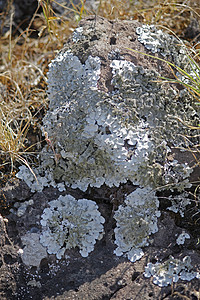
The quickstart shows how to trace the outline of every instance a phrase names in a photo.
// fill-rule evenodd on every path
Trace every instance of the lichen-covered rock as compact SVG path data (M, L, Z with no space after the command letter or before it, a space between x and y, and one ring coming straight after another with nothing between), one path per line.
M45 245L49 254L56 254L56 257L60 259L64 254L66 249L69 249L77 247L80 249L80 253L84 258L94 249L94 245L98 239L101 239L103 231L103 224L105 221L101 215L95 202L90 200L84 199L77 200L73 197L69 195L61 196L57 199L49 202L49 207L44 209L41 219L41 223L43 231L40 237L40 241L44 247Z
M157 231L157 220L160 215L158 209L159 203L154 191L163 189L183 191L191 186L190 179L193 163L185 159L179 160L177 153L185 144L184 135L191 136L191 142L199 142L199 133L187 126L189 124L195 126L199 124L198 108L189 92L179 86L172 86L161 81L160 76L171 76L166 63L127 49L132 48L145 53L149 53L145 46L154 51L156 57L164 57L180 67L188 60L183 46L174 38L152 27L143 27L139 22L110 22L102 18L89 17L82 21L64 48L49 65L48 81L49 109L43 120L43 131L49 142L48 147L44 147L40 155L40 166L33 170L37 178L36 182L33 174L27 175L28 168L22 166L17 177L25 180L32 191L40 191L51 185L62 191L69 190L88 195L102 186L108 190L129 182L137 190L128 195L122 195L120 205L113 215L117 222L115 234L117 248L115 252L118 256L125 255L132 261L139 259L143 254L142 248L148 245L150 235ZM85 199L77 200L68 195L49 202L49 208L44 209L41 222L42 230L40 241L46 247L49 254L56 254L57 258L61 258L66 249L78 247L82 256L86 256L93 250L96 240L102 236L104 219L100 215L94 202ZM185 199L181 206L181 215L189 201ZM147 32L150 38L147 42L143 31Z
M157 264L148 263L145 269L144 275L145 277L149 277L153 276L153 283L162 287L169 285L170 285L174 282L176 282L180 279L184 280L189 281L195 278L199 278L200 277L200 273L192 271L191 258L188 256L184 257L182 261L171 256L168 260L163 263L155 263Z
M158 230L157 223L157 219L160 215L160 212L158 210L159 202L155 194L150 188L146 188L142 189L138 188L133 192L126 197L125 202L126 206L120 205L117 211L115 212L114 217L117 221L115 230L115 242L118 246L114 253L118 256L126 254L130 261L134 262L142 257L144 253L140 247L148 246L149 244L148 239L150 235Z
M193 124L197 124L199 120L197 110L187 90L178 91L175 87L164 85L158 80L163 71L154 64L141 65L133 55L133 54L124 47L131 47L130 39L118 48L116 43L116 48L106 46L104 51L100 53L101 49L100 43L105 42L103 32L100 32L101 24L108 22L100 19L98 27L88 27L87 21L77 29L65 48L50 64L48 76L48 90L50 102L49 109L43 121L44 129L55 143L56 158L52 149L44 149L41 158L41 173L51 168L54 180L61 182L73 188L78 188L84 191L90 186L99 187L105 184L110 187L117 186L130 180L133 184L156 187L166 185L170 186L177 185L181 191L187 184L192 170L187 163L167 160L173 147L179 147L184 145L183 135L194 134L187 126L193 119ZM179 64L179 56L186 61L187 57L177 40L159 31L157 37L159 45L168 44L166 57L170 52L170 58ZM143 47L140 41L141 30L137 23L129 23L133 26L130 36L135 35L134 48ZM157 34L153 27L154 41ZM164 47L159 46L160 52ZM180 123L180 118L185 124ZM163 72L167 72L165 66ZM128 28L128 23L124 23ZM112 31L117 31L117 27ZM113 36L110 41L114 41Z

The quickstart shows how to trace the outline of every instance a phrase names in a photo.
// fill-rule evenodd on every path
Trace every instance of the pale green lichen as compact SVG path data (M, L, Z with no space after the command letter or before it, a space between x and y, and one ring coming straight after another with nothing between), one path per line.
M184 231L177 237L176 242L178 245L183 245L185 243L185 239L190 239L190 235Z
M190 103L188 94L182 95L180 101L176 91L172 88L164 89L160 83L152 81L152 78L157 78L158 74L136 66L132 63L124 60L113 60L111 64L113 77L112 82L114 89L112 93L105 93L98 90L98 81L100 77L100 58L89 56L84 65L69 50L61 54L51 63L48 80L49 86L50 109L44 119L44 128L52 139L55 139L56 151L61 157L55 165L54 154L44 149L41 156L42 162L41 169L51 168L54 179L74 188L79 188L84 191L90 186L101 187L104 183L108 186L116 186L129 180L134 184L156 187L168 184L176 184L182 180L182 189L187 183L191 170L188 166L179 164L168 164L171 171L175 170L172 177L166 176L166 157L171 148L167 145L179 146L183 144L183 138L179 135L189 133L187 126L181 126L177 118L185 120L197 119L195 109Z
M34 233L28 232L23 236L21 238L24 248L20 250L23 263L29 266L32 266L39 267L40 265L41 260L47 256L46 248L42 246L39 240L40 236L40 234L38 233Z
M170 202L171 200L172 205L169 207L167 209L174 212L174 213L178 213L182 216L180 217L184 217L184 215L186 208L190 203L191 205L191 199L189 197L188 193L185 192L175 196L170 195L169 198Z
M75 42L76 42L80 40L84 39L83 32L84 31L83 27L78 27L74 30L72 38L74 43Z
M161 83L158 79L160 74L136 65L120 56L118 49L116 56L111 52L110 73L108 77L112 91L107 93L99 89L99 83L101 79L101 58L89 56L82 63L72 50L62 50L49 66L48 81L49 109L43 121L43 128L54 146L44 148L40 154L41 162L36 171L38 178L40 192L44 187L51 185L57 187L59 182L62 188L69 187L86 191L89 186L99 188L104 184L108 187L118 186L129 181L133 184L141 187L126 197L125 205L120 205L114 216L117 222L115 233L117 248L115 252L118 255L126 255L132 261L139 259L143 254L142 247L148 246L149 236L157 231L157 219L160 215L158 208L159 203L152 188L177 189L181 191L190 186L189 179L192 169L187 165L174 160L169 162L167 158L174 147L184 146L184 135L192 136L191 141L199 143L199 137L186 124L195 125L199 124L199 115L191 95L185 90L179 91L172 87ZM42 231L40 240L42 244L46 246L49 254L56 254L57 258L61 258L67 248L79 247L81 255L86 256L93 250L96 239L100 238L103 231L104 220L100 215L94 202L85 199L77 200L70 196L61 197L57 200L49 202L50 207L44 210L41 221ZM183 51L178 51L177 41L160 33L165 42L155 42L154 53L159 49L160 53L169 52L177 64L181 63L180 57L186 57ZM27 176L27 170L21 169L17 177L27 180L33 192L39 189L33 184L34 176ZM74 43L80 42L83 37L84 30L78 28L73 35ZM157 37L154 33L153 40Z
M50 254L55 254L58 259L62 257L67 249L78 247L80 250L80 254L84 257L88 256L89 253L94 250L94 245L98 239L102 238L103 230L103 224L105 221L98 210L97 204L93 201L85 199L81 199L77 200L73 197L69 195L61 196L57 199L49 202L49 207L45 208L41 217L42 233L40 237L40 241L42 245L47 247L47 252Z
M138 40L149 50L153 53L159 52L165 59L171 63L173 63L176 67L180 68L176 73L177 78L184 84L193 84L194 79L197 83L199 80L200 71L199 68L195 62L191 57L194 57L189 53L189 48L185 46L182 40L178 40L172 35L170 35L158 29L153 25L144 25L136 28L136 32L138 35ZM182 68L183 72L179 72Z
M56 183L53 177L53 174L47 169L43 172L43 176L42 173L41 175L40 168L32 168L32 171L30 171L30 169L24 165L23 165L19 167L19 171L16 175L16 177L20 179L24 179L26 183L29 187L31 190L31 192L37 192L35 191L41 192L45 187L54 186L52 187L57 187L59 191L63 191L65 190L65 186L64 183Z
M116 219L115 238L115 242L117 246L116 250L114 252L117 256L126 255L129 260L133 262L141 258L144 254L141 247L148 246L149 244L148 240L150 235L158 231L157 223L157 219L160 215L160 212L158 210L159 202L153 191L149 188L144 188L142 189L138 188L126 197L125 202L126 206L120 205L117 211L115 212L114 217Z
M17 216L20 217L24 215L26 213L27 207L34 204L34 201L31 199L27 201L20 203L22 202L15 202L14 205L14 209L13 207L10 211L15 214L15 212Z
M173 62L177 66L185 68L185 64L189 62L187 57L186 54L187 53L186 48L182 41L177 39L172 35L170 35L157 28L153 25L142 25L141 27L137 27L136 30L137 35L138 33L138 40L149 50L153 53L159 53L163 56L167 58L170 57Z
M199 273L192 270L191 259L189 256L184 257L182 261L171 256L168 260L163 263L159 263L157 262L156 264L148 263L146 267L145 268L144 276L147 277L153 277L153 283L161 287L168 286L166 285L170 285L174 282L177 282L179 279L189 281L195 278L199 278L200 274Z

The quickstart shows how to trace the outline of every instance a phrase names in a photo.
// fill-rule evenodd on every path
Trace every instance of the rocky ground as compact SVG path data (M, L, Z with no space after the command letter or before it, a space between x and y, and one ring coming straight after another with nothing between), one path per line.
M27 267L22 261L20 257L20 250L23 246L20 238L26 231L33 232L38 227L35 217L38 213L42 209L46 199L51 200L58 196L59 192L53 188L47 188L42 192L38 192L32 195L27 185L16 180L14 182L8 183L2 191L6 198L14 202L18 201L23 202L31 199L35 202L28 207L27 211L22 217L18 217L14 214L5 214L1 219L1 245L0 252L1 256L0 295L0 299L70 299L96 299L127 299L199 299L199 290L200 286L199 279L194 279L188 282L179 280L178 282L166 287L160 287L152 283L152 279L144 278L144 266L149 262L165 261L171 255L181 259L188 255L192 258L192 264L196 270L199 270L199 245L197 235L193 233L199 231L199 226L198 217L191 225L191 220L180 221L176 214L165 211L164 204L161 217L159 221L159 231L155 234L151 245L145 249L145 254L142 259L134 263L129 262L127 259L113 255L114 246L112 213L113 205L108 201L111 196L105 193L105 199L100 209L102 214L107 221L105 231L106 233L103 239L96 244L95 249L87 258L82 258L77 249L68 251L64 259L58 261L53 254L41 260L39 267L31 266ZM183 245L177 245L176 238L184 229L193 237ZM94 198L98 197L98 190ZM113 189L112 194L117 193Z

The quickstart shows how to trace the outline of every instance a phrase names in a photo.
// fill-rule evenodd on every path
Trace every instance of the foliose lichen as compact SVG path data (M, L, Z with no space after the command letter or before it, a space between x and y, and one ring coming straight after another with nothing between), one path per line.
M19 167L19 171L16 175L16 177L20 179L24 179L26 183L29 187L31 190L31 192L36 192L36 191L40 192L46 187L52 186L53 187L57 187L60 192L61 190L61 192L65 190L65 186L64 183L60 182L61 183L56 183L53 177L53 174L47 169L44 171L42 175L41 176L40 169L41 168L32 168L32 171L30 171L30 169L24 165L23 165Z
M138 188L126 197L125 202L126 206L120 205L117 211L115 211L114 217L116 220L116 228L114 229L115 235L115 243L117 247L114 252L117 256L126 255L130 261L134 262L142 257L144 253L140 247L148 246L149 244L148 240L150 235L158 231L157 222L158 217L160 216L160 212L158 210L159 202L153 191L149 188Z
M55 254L58 259L62 257L67 249L78 247L80 250L80 254L84 257L88 256L89 253L94 250L94 245L98 239L101 239L104 231L103 224L105 221L98 210L97 204L93 201L85 199L81 199L77 200L73 197L69 195L61 196L57 199L49 202L49 207L45 208L41 217L42 232L40 237L40 241L43 246L47 247L47 252L50 254Z
M183 245L185 243L185 239L190 239L190 235L187 233L183 231L178 237L176 240L176 243L179 245Z
M23 236L21 238L22 242L24 246L25 246L22 251L21 256L23 263L29 266L34 266L39 267L41 260L47 256L46 248L42 246L39 240L40 238L40 234L38 233L34 233L28 232Z
M153 53L159 53L168 61L186 72L187 73L181 72L176 72L176 75L182 83L191 84L192 82L189 77L191 76L194 80L198 80L200 74L199 69L193 60L194 59L189 59L189 53L188 49L180 39L179 40L172 35L170 35L157 28L153 25L144 25L136 28L136 32L138 35L138 40L149 50Z
M34 204L34 202L31 198L30 200L25 201L21 203L22 202L15 202L14 204L14 208L10 209L10 213L11 212L15 214L19 217L23 216L25 214L27 207Z
M173 57L173 62L177 65L181 67L186 60L188 62L186 55L186 48L183 43L172 35L170 35L161 30L156 28L156 26L152 25L142 25L141 27L137 27L136 30L137 35L138 33L138 40L149 50L153 53L159 52L162 56L167 57Z
M74 31L72 36L73 42L76 42L82 39L84 39L84 36L82 34L84 30L83 27L77 27Z
M48 82L48 88L50 103L49 111L44 119L44 129L52 139L56 139L55 146L60 158L56 164L54 154L45 148L41 155L41 170L52 169L53 178L57 181L64 182L68 186L85 191L88 186L101 187L104 183L108 186L116 186L129 180L134 184L156 187L166 184L164 166L166 162L166 157L170 149L167 143L179 146L183 144L183 140L180 134L189 133L187 126L181 126L177 118L185 120L197 119L196 112L190 101L189 96L183 93L181 101L177 101L178 96L176 91L171 88L167 90L162 88L161 84L154 82L151 78L157 78L158 74L153 71L146 70L122 59L112 60L111 65L113 78L111 82L114 88L113 92L108 93L98 90L98 81L100 77L100 58L89 56L84 65L70 50L60 53L56 59L50 64ZM178 179L186 183L188 179L184 179L185 174L189 175L191 170L188 166L176 163L176 166L171 163L170 170L175 169L173 176L167 178L167 184L172 183Z
M188 163L181 164L176 160L172 160L174 161L167 162L165 163L163 168L164 170L164 176L163 174L165 184L168 185L169 190L174 191L174 190L181 191L182 191L187 188L191 188L193 186L192 185L189 180L189 178L193 170L188 164Z
M174 212L174 213L178 213L182 216L180 217L184 217L184 213L186 209L186 208L190 203L191 205L191 199L189 197L188 193L185 192L175 196L170 195L169 198L172 204L173 205L167 208L167 209Z
M168 286L166 285L170 285L174 282L177 282L179 279L189 281L195 278L199 278L200 274L199 273L192 270L191 259L189 256L184 257L182 261L171 256L168 260L163 263L158 263L154 264L149 262L145 268L144 276L149 277L153 276L153 283L161 287Z

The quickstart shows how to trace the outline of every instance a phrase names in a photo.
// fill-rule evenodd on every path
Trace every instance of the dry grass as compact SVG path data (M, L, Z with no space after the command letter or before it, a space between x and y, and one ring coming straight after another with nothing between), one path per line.
M0 91L1 89L0 101L0 178L4 177L10 171L15 173L17 163L24 163L31 166L36 160L34 156L39 148L41 142L40 125L42 117L48 107L48 100L46 94L46 76L49 62L54 58L57 51L62 48L68 37L76 26L78 21L85 15L94 13L109 19L136 19L145 23L152 23L168 29L174 32L177 36L181 37L191 18L197 17L200 12L198 5L198 1L157 1L153 0L147 1L138 1L137 6L131 1L104 0L100 1L97 11L87 10L85 5L85 1L81 0L77 6L70 0L71 6L65 12L62 18L54 13L51 5L53 1L47 0L39 0L37 9L25 31L18 28L17 32L13 32L13 16L11 8L12 1L10 0L7 10L1 15L2 23L2 27L5 21L9 18L10 26L10 30L0 37ZM196 52L199 46L193 41L190 44ZM42 7L42 13L39 12Z
M15 171L15 162L25 163L27 164L31 162L30 158L36 150L35 143L40 142L41 139L39 131L39 126L41 115L47 109L48 103L46 93L46 75L49 63L54 57L57 50L62 48L64 44L76 23L74 20L67 19L58 24L58 20L51 21L51 24L46 22L44 14L37 15L37 10L32 19L28 28L19 35L13 35L12 25L7 33L0 38L0 51L1 55L0 72L0 87L1 91L0 100L0 176L3 177L6 173ZM32 37L37 32L38 38ZM38 8L42 4L38 3Z

